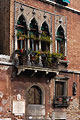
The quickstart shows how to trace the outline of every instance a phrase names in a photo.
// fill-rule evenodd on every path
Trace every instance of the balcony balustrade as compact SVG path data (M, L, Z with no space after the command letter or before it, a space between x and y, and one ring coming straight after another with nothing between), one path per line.
M65 69L67 66L67 61L64 61L63 58L62 54L55 53L51 54L50 52L34 51L30 51L26 52L25 50L16 50L14 53L14 59L13 57L14 61L14 65L17 66L24 66L35 67L48 68L53 69L57 69L62 66L64 67L61 69Z

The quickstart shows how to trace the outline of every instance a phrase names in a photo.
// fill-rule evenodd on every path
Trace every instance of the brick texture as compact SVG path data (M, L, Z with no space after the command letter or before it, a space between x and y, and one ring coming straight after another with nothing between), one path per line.
M68 108L54 109L52 105L53 105L53 99L55 90L54 79L51 80L50 83L47 83L47 79L43 78L42 79L38 78L28 78L30 77L26 76L26 72L24 75L22 74L13 79L13 81L10 80L12 80L11 75L11 71L6 70L3 70L4 66L0 65L0 90L2 94L3 92L3 98L0 98L0 102L1 110L0 117L6 117L4 118L13 117L13 119L12 120L16 119L14 118L16 117L12 114L11 116L12 105L11 101L16 100L16 96L20 93L22 97L22 101L23 100L29 99L25 97L27 90L27 89L29 86L36 85L40 85L44 88L45 94L45 103L46 117L44 118L49 118L51 119L53 111L54 112L58 112L63 111L61 112L66 112L66 116L67 120L76 120L80 119L79 97L80 95L80 74L72 72L68 73L60 73L64 75L64 76L68 76L70 77L68 81L68 96L71 96L71 99L70 104ZM70 62L68 66L68 70L79 71L80 71L80 66L79 61L80 63L80 57L79 53L80 49L80 33L79 35L80 27L80 15L71 11L50 5L46 3L36 0L15 0L17 1L27 5L31 6L44 10L48 11L53 13L52 18L52 27L53 45L53 52L55 52L55 14L60 16L65 16L67 19L67 60L71 61ZM13 53L14 45L14 39L15 41L14 34L14 27L15 23L14 20L15 16L14 12L15 8L14 4L14 0L0 0L0 53L3 54L11 55ZM69 7L71 7L75 9L80 10L80 5L79 0L75 1L76 0L70 0L70 4ZM76 96L73 96L72 91L73 82L76 82L77 84L77 91ZM7 67L6 65L5 68Z
M10 29L10 16L9 18L10 14L10 6L9 8L10 4L10 1L8 0L1 0L0 3L1 4L0 7L0 53L4 54L8 54L9 56L10 46L9 48L9 44L10 36L9 38L10 35L10 31L9 33Z

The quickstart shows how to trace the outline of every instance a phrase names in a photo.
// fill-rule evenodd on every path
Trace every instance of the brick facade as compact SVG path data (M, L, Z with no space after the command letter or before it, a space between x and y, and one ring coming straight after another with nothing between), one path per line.
M9 13L10 9L10 1L6 0L7 1L2 0L4 1L1 0L0 3L0 27L1 25L0 29L1 33L0 31L0 42L1 40L0 45L0 53L8 55L7 54L9 55L10 48L9 43L10 39L9 35L10 37L10 20L9 15L10 17L10 11Z
M68 120L79 120L80 118L80 87L79 89L80 83L80 63L79 65L80 57L79 52L80 48L79 41L80 36L79 33L80 24L79 20L80 16L79 0L75 1L76 0L70 0L70 3L67 8L67 6L61 6L57 4L53 4L56 2L49 2L37 0L15 0L17 1L11 0L5 0L7 1L1 0L0 3L1 4L0 11L0 53L2 54L9 55L10 59L6 62L7 58L5 59L0 58L0 118L3 120L3 119L16 120L38 119L51 120L63 119ZM16 51L17 41L17 30L16 30L18 18L22 15L24 15L26 23L28 30L30 30L30 21L34 18L35 18L38 24L39 33L41 33L41 26L44 21L46 21L48 25L52 41L54 42L51 45L51 52L57 52L57 48L56 37L57 30L60 25L63 27L66 41L65 48L66 48L65 53L66 58L67 56L67 63L69 62L68 66L65 65L66 61L64 60L62 64L58 63L60 66L56 69L49 69L44 68L40 69L32 66L32 68L30 67L25 67L25 64L21 69L20 67L22 66L16 67L16 63L14 68L14 57L12 57L15 49ZM65 93L68 97L69 106L67 107L54 107L53 104L54 99L56 90L55 89L56 85L56 81L64 83L66 87L64 87ZM42 92L42 103L41 105L37 105L33 104L33 105L28 104L29 98L29 92L30 88L34 88L34 86L36 86L40 88ZM77 83L75 85L76 93L77 94L73 95L73 83ZM21 111L18 108L21 104L22 108L22 113L18 113ZM23 8L22 12L21 10L21 4ZM33 14L33 10L35 10L35 14ZM44 17L45 14L48 17ZM62 20L60 23L60 19ZM66 66L64 69L64 65ZM25 104L25 108L24 106L23 104Z

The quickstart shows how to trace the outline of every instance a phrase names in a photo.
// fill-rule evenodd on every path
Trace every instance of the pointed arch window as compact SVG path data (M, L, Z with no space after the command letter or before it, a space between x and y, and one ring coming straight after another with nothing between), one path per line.
M41 30L42 32L41 36L44 38L46 38L46 37L50 39L50 36L48 24L45 22L42 24ZM44 40L42 41L41 42L41 49L42 51L46 51L46 50L50 51L50 43Z
M37 86L35 85L31 87L28 92L28 104L42 104L42 92L40 88Z
M63 26L60 26L57 31L57 38L56 36L57 44L57 52L59 53L63 53L61 54L65 55L65 42L64 31L62 27Z
M26 38L22 36L27 35L27 28L25 19L23 15L21 15L18 20L17 23L17 48L20 49L25 49L26 51L27 47L27 39L24 39Z
M35 18L34 17L31 21L30 26L30 30L29 34L30 38L30 48L35 51L39 50L39 41L38 40L34 40L39 37L38 26L38 25Z

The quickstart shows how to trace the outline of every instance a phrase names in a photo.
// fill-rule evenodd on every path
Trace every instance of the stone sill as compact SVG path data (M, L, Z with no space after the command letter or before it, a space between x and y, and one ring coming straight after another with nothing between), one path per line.
M64 63L69 64L70 63L69 60L59 60L60 63Z

